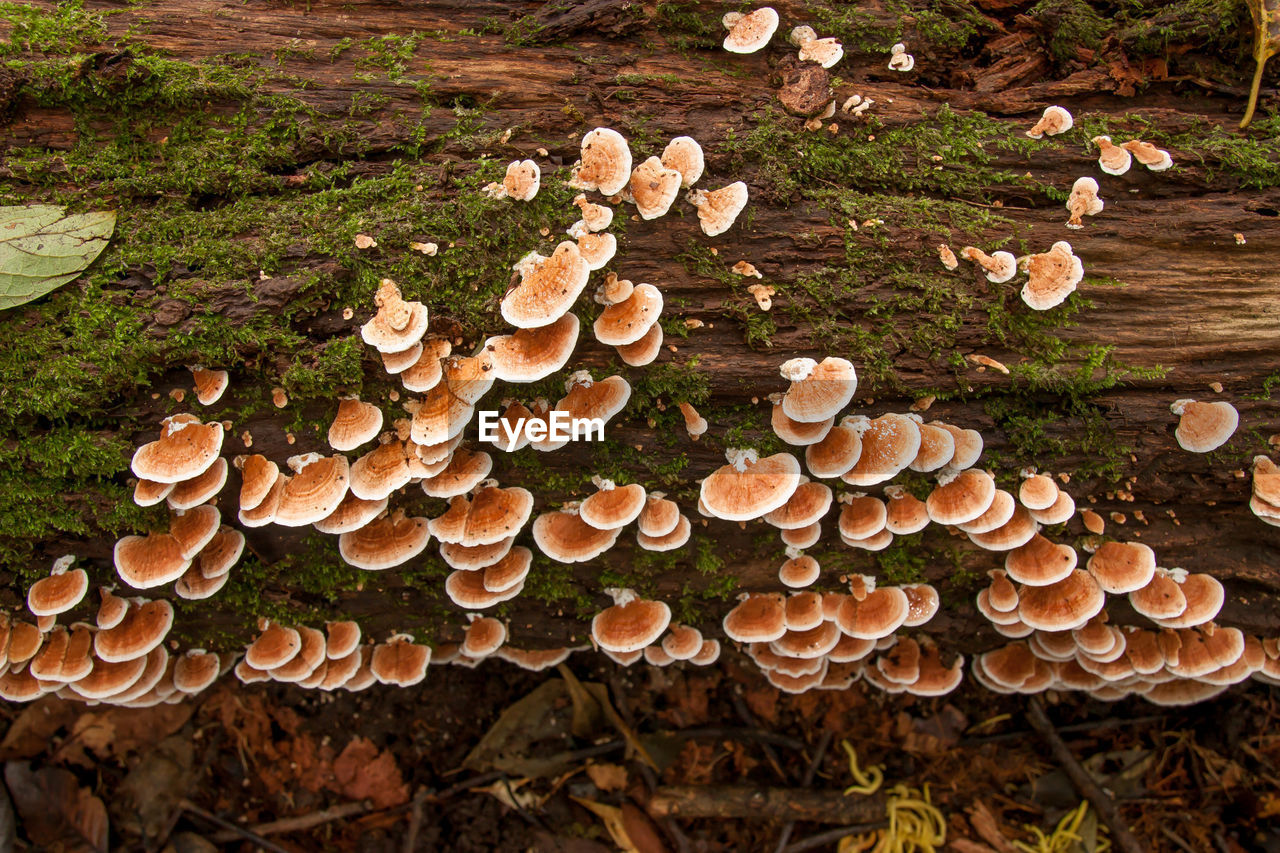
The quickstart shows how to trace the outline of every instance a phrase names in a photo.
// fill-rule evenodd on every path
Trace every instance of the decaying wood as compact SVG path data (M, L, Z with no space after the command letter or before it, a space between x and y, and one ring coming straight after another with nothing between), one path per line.
M723 786L669 786L656 789L647 806L652 815L679 817L755 818L769 820L851 824L871 822L884 816L886 801L882 795L844 797L839 791L820 791L797 788L767 788L727 785Z

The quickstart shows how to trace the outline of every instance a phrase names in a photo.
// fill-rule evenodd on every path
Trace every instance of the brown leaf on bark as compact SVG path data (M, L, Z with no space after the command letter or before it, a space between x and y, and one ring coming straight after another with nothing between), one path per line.
M190 703L162 704L144 709L110 708L103 711L82 713L73 723L70 734L53 755L54 761L74 764L88 768L95 766L95 758L121 757L132 751L146 751L181 728L192 715L194 708Z
M351 799L359 800L367 799L373 802L375 808L384 809L407 802L409 798L408 786L403 780L392 753L386 750L379 752L376 746L367 738L355 737L333 762L334 784L331 789Z
M602 791L609 791L620 790L626 787L627 779L627 773L626 768L616 764L592 764L587 766L586 773L596 788Z
M105 805L86 788L81 788L75 776L69 771L54 767L45 767L33 772L28 762L8 762L5 767L5 779L28 839L39 849L67 853L106 852L108 848L108 820Z

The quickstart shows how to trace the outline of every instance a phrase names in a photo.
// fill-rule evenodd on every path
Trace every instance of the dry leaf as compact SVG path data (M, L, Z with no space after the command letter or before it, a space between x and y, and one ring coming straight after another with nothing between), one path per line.
M409 800L408 786L403 780L393 755L388 749L380 752L368 738L355 737L332 763L336 786L332 789L353 800L369 799L379 810L402 804Z
M616 764L592 764L587 766L586 773L596 788L602 791L611 791L625 789L627 782L627 772L625 768Z
M108 848L108 820L105 805L86 788L81 788L75 776L69 771L54 767L46 767L32 772L29 762L8 762L5 767L5 779L27 836L39 849L52 850L57 849L67 853L106 852Z
M89 712L81 714L72 726L71 733L54 754L55 759L89 768L95 766L95 760L87 754L86 750L98 759L123 756L132 751L145 751L183 727L194 712L194 706L188 702L173 705L161 704L147 709L109 708L100 712Z
M625 853L645 853L633 844L623 820L622 809L571 795L571 799L589 810L598 816L604 824L615 844Z
M42 754L48 749L52 738L59 730L71 727L84 707L77 703L68 702L53 695L47 695L25 707L9 728L0 744L0 761L29 758Z

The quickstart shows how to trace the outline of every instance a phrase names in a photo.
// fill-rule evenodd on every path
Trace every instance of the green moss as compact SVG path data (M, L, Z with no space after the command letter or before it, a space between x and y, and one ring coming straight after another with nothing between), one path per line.
M1109 27L1109 22L1085 0L1041 0L1028 10L1026 14L1037 21L1043 30L1048 33L1047 47L1054 58L1062 65L1077 59L1079 47L1095 52L1101 45L1102 39Z
M6 41L0 41L0 57L28 52L47 53L69 53L87 47L103 44L107 37L106 17L103 13L87 11L83 8L83 0L63 0L50 9L14 2L0 3L0 18L13 26Z

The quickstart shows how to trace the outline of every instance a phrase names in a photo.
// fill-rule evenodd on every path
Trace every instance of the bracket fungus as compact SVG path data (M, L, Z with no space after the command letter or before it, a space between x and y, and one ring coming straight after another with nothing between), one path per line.
M53 564L49 575L34 582L28 590L27 597L28 610L37 617L56 616L73 608L81 601L88 590L89 581L87 573L82 569L70 569L75 557L70 554L56 560Z
M664 149L660 159L661 165L667 169L679 172L681 176L681 187L687 189L693 186L701 177L705 168L705 159L703 151L698 142L689 136L679 136L672 139Z
M619 301L609 303L593 323L594 336L600 343L611 346L624 346L636 343L646 336L661 315L664 302L661 292L651 284L642 283L633 287L628 295Z
M586 523L580 516L575 506L558 511L546 512L536 518L532 526L533 538L540 551L549 558L560 563L587 562L613 547L621 533L622 525L605 530Z
M780 375L791 383L782 400L781 407L784 414L792 420L804 423L822 422L832 418L851 401L857 389L857 374L852 363L843 358L826 357L820 363L808 358L792 358L779 367Z
M213 465L221 450L224 432L220 422L202 423L193 415L176 415L162 420L161 437L138 448L132 457L131 470L139 478L162 484L176 483L196 477Z
M229 373L225 370L211 370L199 365L195 365L188 368L192 374L197 400L202 405L208 406L218 402L229 386Z
M629 192L642 219L649 220L658 218L666 214L678 196L683 182L683 174L675 169L664 166L662 160L655 156L647 159L634 169L629 181Z
M1054 105L1046 108L1043 112L1041 117L1032 128L1025 132L1027 137L1038 139L1048 136L1058 135L1072 129L1074 122L1071 113L1061 106Z
M419 517L407 517L401 509L388 516L374 520L363 527L340 535L339 540L339 551L344 561L357 568L374 571L387 569L399 565L416 556L424 550L430 539L427 519Z
M907 50L905 43L898 42L891 47L888 69L901 72L908 72L913 70L915 62L914 56L906 52Z
M613 216L613 211L611 207L590 202L584 194L579 194L573 199L573 204L579 208L581 217L580 221L589 231L598 232L607 229L612 222ZM628 176L630 171L628 164Z
M327 436L328 442L333 449L343 452L353 450L376 437L383 427L383 413L378 407L370 403L361 402L357 396L339 397L338 410L328 430Z
M576 189L596 190L607 197L621 192L630 181L632 172L632 156L626 139L616 131L609 128L598 127L585 134L580 144L580 158L572 168L569 186Z
M591 635L594 642L606 652L625 653L638 651L657 642L670 625L671 617L670 609L664 602L642 599L633 590L609 588L604 592L612 597L614 604L596 614L591 622Z
M1197 453L1206 453L1216 449L1228 441L1237 429L1240 416L1234 407L1227 401L1203 402L1183 398L1171 404L1171 411L1180 418L1175 434L1178 443L1184 450Z
M1150 143L1139 140L1131 140L1121 143L1122 147L1143 165L1151 171L1163 171L1173 167L1173 160L1168 151L1161 149Z
M383 278L373 300L378 310L373 317L361 327L362 338L365 343L376 348L381 353L394 353L409 349L419 342L427 330L429 319L427 308L420 302L403 300L399 286L393 280Z
M581 520L592 527L602 530L611 530L626 526L637 519L647 504L645 488L638 484L630 484L619 487L612 481L596 475L591 479L598 491L584 499L578 509Z
M1013 278L1017 271L1017 262L1012 253L1005 251L997 251L989 255L972 246L965 246L961 252L961 256L967 260L974 261L984 269L987 279L993 283L1003 283Z
M522 161L513 161L508 165L502 183L489 183L482 190L492 198L512 198L519 201L530 201L535 197L540 187L540 168L535 161L527 159Z
M778 28L780 21L777 11L770 7L762 7L746 14L731 12L723 16L722 23L729 31L723 42L723 48L728 52L740 54L749 54L757 52L767 45Z
M1083 262L1073 254L1071 244L1065 241L1054 242L1049 252L1028 255L1020 265L1027 271L1029 277L1021 292L1023 302L1034 310L1042 311L1058 306L1074 291L1084 275Z
M481 482L470 497L464 495L451 498L448 511L429 522L429 532L442 542L471 546L491 544L517 534L523 527L531 515L534 499L530 492L520 487L499 488L494 480Z
M591 270L576 243L562 240L549 258L532 251L515 266L521 280L502 297L500 308L503 319L517 328L534 328L549 325L568 312L586 285Z
M1099 186L1096 180L1088 176L1079 178L1075 181L1065 206L1070 213L1070 217L1066 224L1067 228L1076 229L1083 228L1083 216L1095 216L1105 208L1105 202L1098 196Z
M727 464L719 468L703 480L700 492L701 501L712 516L731 521L745 521L760 517L785 505L800 483L801 472L798 461L791 454L781 453L760 459L755 450L729 448L726 452Z
M749 200L748 186L740 180L720 189L711 191L701 190L691 190L686 197L697 210L700 224L703 231L707 236L717 236L730 229Z
M1111 138L1105 135L1100 135L1091 140L1099 149L1098 163L1100 168L1104 173L1116 176L1125 175L1132 166L1132 156L1129 150L1122 146L1113 144Z
M847 483L860 487L876 485L891 479L910 466L919 453L922 439L919 424L909 416L895 413L887 413L872 420L863 416L854 416L845 420L861 435L861 449L856 463L840 477Z

